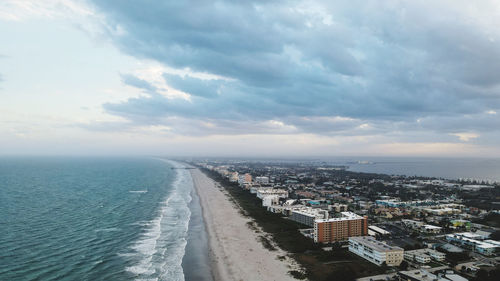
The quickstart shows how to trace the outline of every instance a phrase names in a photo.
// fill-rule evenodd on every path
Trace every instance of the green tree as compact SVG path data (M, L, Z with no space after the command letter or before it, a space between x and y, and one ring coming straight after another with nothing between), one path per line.
M399 269L405 271L403 270L407 270L409 265L407 261L402 261L400 265L399 264Z

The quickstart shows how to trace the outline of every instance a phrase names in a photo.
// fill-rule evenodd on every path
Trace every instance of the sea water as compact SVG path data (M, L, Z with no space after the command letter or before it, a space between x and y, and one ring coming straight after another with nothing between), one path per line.
M91 158L35 158L5 157L0 159L0 280L190 280L188 272L200 272L197 279L195 274L191 280L210 280L206 245L199 247L186 247L188 241L206 241L199 203L193 201L193 184L189 172L180 164L159 159ZM195 212L197 216L195 222L190 222Z
M453 179L475 180L479 181L500 182L500 159L496 158L453 158L397 157L366 157L346 158L338 158L333 161L334 163L349 166L349 170L358 172L377 173L393 175L420 176Z

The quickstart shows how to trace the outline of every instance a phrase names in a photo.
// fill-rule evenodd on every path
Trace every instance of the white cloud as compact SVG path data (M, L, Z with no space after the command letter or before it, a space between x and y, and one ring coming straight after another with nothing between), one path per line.
M457 136L461 141L468 142L471 140L475 139L479 137L479 135L474 133L453 133L450 135Z
M90 16L95 15L94 11L89 6L84 4L82 1L72 0L3 0L0 4L0 19L10 21L20 21L35 18L47 18L51 19L58 18L70 18L76 15L83 16Z

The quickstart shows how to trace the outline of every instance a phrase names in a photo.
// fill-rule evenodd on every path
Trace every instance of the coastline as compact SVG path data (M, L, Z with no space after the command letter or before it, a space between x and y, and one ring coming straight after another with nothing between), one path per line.
M288 254L280 249L272 251L265 248L259 240L259 234L247 225L253 221L242 215L239 209L230 200L220 186L198 169L190 169L194 187L199 197L208 238L209 252L213 278L215 281L238 280L271 280L275 281L296 280L287 273L295 267L290 261L282 261L277 258Z
M202 213L200 202L196 191L192 185L191 197L192 199L189 204L189 208L191 212L188 229L187 237L187 241L185 249L185 254L182 260L182 266L184 274L184 281L214 281L212 273L209 252L208 236Z

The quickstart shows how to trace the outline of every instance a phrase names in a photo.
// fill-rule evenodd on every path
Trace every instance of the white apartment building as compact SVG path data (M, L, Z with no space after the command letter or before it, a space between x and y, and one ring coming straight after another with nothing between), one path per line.
M493 255L500 246L500 242L492 240L481 241L474 238L480 238L481 236L473 233L467 232L462 233L446 234L446 240L462 246L465 246L476 252L480 253L484 255Z
M428 263L432 260L440 261L444 261L446 256L445 254L432 249L416 249L418 250L405 251L404 254L404 258L407 260L411 261L415 261L419 263L424 264Z
M309 207L304 207L306 208L296 209L298 210L293 210L291 215L290 218L291 219L295 221L309 226L314 227L314 221L317 219L327 219L329 218L328 211L320 209L311 208Z
M270 207L279 203L279 197L275 195L270 195L268 196L264 196L262 199L262 206L266 207Z
M281 198L288 198L288 191L281 189L257 189L256 193L258 198L262 199L263 197L268 196L273 196L275 195Z
M384 242L378 241L374 238L370 236L361 236L357 237L349 237L349 251L350 251L367 260L375 264L380 266L385 262L389 266L399 266L404 258L404 250L399 247L389 245Z

